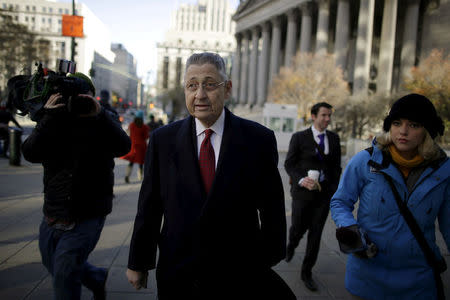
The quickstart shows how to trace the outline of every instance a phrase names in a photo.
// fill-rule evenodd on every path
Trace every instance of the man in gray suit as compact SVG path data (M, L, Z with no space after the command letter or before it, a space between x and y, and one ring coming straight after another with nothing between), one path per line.
M341 154L339 137L336 133L326 130L331 120L332 106L324 101L314 105L311 109L311 116L313 120L313 124L310 128L294 134L291 139L285 162L285 168L291 180L292 212L292 222L289 232L289 239L287 247L286 261L289 262L293 258L295 250L304 234L308 231L306 252L303 261L301 273L301 278L307 288L313 291L317 291L317 285L312 278L312 269L317 259L323 228L329 212L330 199L336 190L338 185L341 171ZM313 178L315 172L317 177Z

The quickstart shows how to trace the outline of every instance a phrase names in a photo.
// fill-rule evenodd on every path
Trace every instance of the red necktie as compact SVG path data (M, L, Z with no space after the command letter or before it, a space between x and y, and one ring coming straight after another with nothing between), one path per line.
M211 143L210 137L213 132L211 129L205 129L205 137L201 145L199 158L199 162L200 170L206 192L208 194L212 185L214 179L215 173L215 155L213 147Z

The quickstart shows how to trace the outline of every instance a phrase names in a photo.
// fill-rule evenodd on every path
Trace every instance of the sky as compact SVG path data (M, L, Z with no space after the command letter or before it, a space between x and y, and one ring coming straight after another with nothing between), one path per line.
M107 27L112 34L112 43L122 43L129 53L131 53L137 61L137 75L142 78L144 83L150 83L154 82L156 74L156 44L164 40L165 32L169 29L171 12L177 9L181 3L197 3L197 0L111 0L107 1L101 0L80 0L76 2L84 3ZM234 9L238 7L239 0L228 0ZM59 0L62 2L72 2L72 0Z

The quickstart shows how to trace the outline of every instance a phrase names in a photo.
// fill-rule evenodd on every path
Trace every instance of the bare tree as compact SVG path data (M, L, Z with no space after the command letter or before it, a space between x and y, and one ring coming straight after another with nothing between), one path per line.
M357 97L353 96L348 98L343 105L339 106L334 115L334 128L340 135L342 140L346 140L349 138L369 138L381 130L382 121L387 114L390 104L399 97L396 95L387 95L375 94L373 95Z
M421 94L429 98L435 106L438 113L444 121L447 128L450 126L450 75L450 54L445 57L442 50L433 49L428 57L421 62L418 66L413 68L411 73L411 77L405 80L404 87L408 90L415 93ZM450 139L450 135L447 133L445 141L448 143Z
M325 101L336 107L340 106L348 99L350 95L347 82L343 78L342 70L336 66L333 55L327 55L315 56L311 54L304 54L298 53L293 60L292 66L281 68L279 75L275 77L269 91L268 101L283 104L297 104L299 108L299 115L306 120L309 114L310 109L313 104L318 102Z
M19 74L27 75L32 74L34 62L48 60L50 47L49 42L44 39L36 40L36 34L30 32L26 26L16 23L13 18L10 11L0 10L0 40L0 88L4 88L8 79Z

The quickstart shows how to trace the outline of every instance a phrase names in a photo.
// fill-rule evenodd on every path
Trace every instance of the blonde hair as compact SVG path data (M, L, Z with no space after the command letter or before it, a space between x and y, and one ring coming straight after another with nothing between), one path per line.
M418 153L427 161L432 161L438 159L440 156L440 151L441 151L439 146L426 129L425 130L425 135L424 139L420 145L419 143L418 149ZM389 145L393 143L391 137L390 132L384 132L375 138L377 142L377 147L381 150L387 152Z

